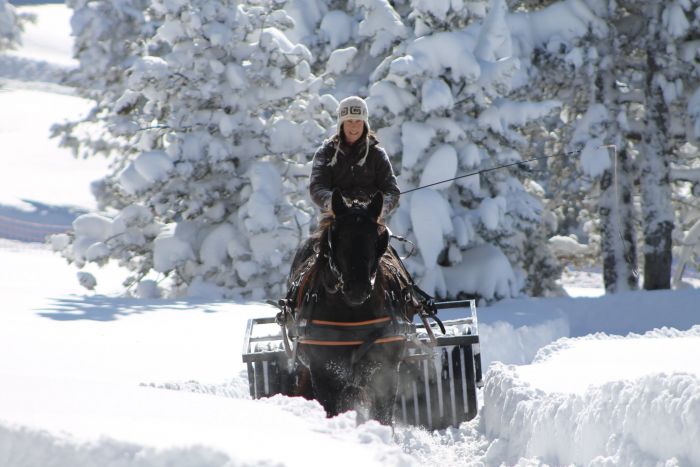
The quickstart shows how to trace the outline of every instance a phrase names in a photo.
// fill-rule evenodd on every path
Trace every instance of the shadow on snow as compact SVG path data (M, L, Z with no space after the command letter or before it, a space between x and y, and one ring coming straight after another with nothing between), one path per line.
M0 237L27 242L38 242L42 243L46 240L46 236L64 232L70 229L75 218L87 211L71 206L63 206L49 205L38 201L28 200L21 200L26 205L21 207L6 205L0 205Z
M39 316L59 321L67 321L86 320L107 322L130 316L159 311L172 312L196 311L207 313L222 311L221 305L225 304L238 305L228 301L194 300L169 300L157 299L149 300L130 297L112 297L101 295L69 298L56 298L53 306L37 311Z

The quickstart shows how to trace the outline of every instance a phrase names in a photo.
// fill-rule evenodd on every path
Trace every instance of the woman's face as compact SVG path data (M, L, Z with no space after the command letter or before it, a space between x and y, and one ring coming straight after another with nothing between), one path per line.
M342 125L344 137L348 144L352 144L356 142L362 135L364 130L364 124L363 120L357 119L351 119L345 121Z

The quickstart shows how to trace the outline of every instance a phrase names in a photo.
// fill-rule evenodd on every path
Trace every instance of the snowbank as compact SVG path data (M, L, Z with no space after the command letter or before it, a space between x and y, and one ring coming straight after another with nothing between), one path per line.
M487 374L481 423L487 436L495 438L486 454L486 459L513 464L523 457L534 458L551 465L700 465L700 369L700 365L691 363L695 373L677 371L688 367L693 351L700 343L700 325L688 331L663 330L639 336L624 338L596 335L580 339L564 339L541 351L533 365L520 367L494 364ZM549 376L542 379L543 371Z
M171 391L149 387L99 386L88 384L62 394L61 404L52 408L46 399L37 398L36 410L40 413L53 413L55 418L41 417L41 424L35 422L26 427L0 420L0 464L15 467L31 467L39 465L72 466L166 466L201 467L229 465L254 466L286 465L291 466L323 465L330 457L337 466L409 466L418 464L393 443L391 429L373 422L356 427L355 414L349 413L327 420L320 404L298 398L276 397L261 401L213 397L209 395ZM37 387L29 389L29 395L39 396L43 391ZM86 399L91 407L90 411L83 411ZM14 385L10 384L11 395L17 395ZM317 449L300 449L301 444Z

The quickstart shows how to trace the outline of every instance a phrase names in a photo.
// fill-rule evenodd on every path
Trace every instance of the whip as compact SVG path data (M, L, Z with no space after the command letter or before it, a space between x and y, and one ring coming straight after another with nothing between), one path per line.
M584 149L563 153L559 153L547 156L541 156L522 161L515 162L481 170L432 183L422 186L403 191L400 193L401 195L447 182L456 180L489 172L513 166L556 157L569 157L580 154Z

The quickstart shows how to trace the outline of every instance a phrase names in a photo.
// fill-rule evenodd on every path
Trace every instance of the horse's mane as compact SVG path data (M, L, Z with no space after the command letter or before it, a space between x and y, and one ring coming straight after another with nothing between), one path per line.
M312 238L317 239L323 237L325 233L329 230L332 223L335 217L331 210L322 211L319 223L316 229L311 235Z

